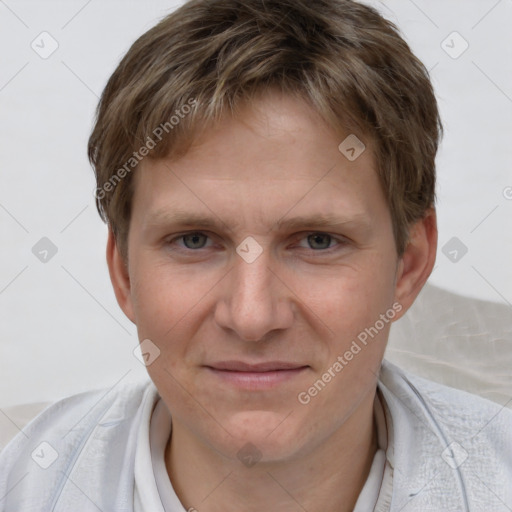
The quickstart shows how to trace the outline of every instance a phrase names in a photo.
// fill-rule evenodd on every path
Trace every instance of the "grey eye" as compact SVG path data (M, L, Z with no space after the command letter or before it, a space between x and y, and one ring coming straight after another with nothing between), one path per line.
M200 249L204 247L206 243L208 237L202 233L191 233L182 236L183 241L185 246L189 249Z
M316 250L329 248L332 238L329 234L320 233L316 233L308 236L308 243L312 249Z

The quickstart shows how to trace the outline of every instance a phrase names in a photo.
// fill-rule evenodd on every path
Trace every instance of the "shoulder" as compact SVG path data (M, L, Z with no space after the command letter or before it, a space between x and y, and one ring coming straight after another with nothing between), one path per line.
M97 467L99 473L106 471L105 458L122 467L122 460L114 461L115 457L126 457L127 453L121 453L115 446L122 445L127 446L143 410L159 397L152 381L145 380L140 382L120 383L112 387L73 395L51 405L29 423L0 453L0 496L8 495L0 504L0 511L8 510L10 506L31 510L36 503L51 510L66 486L71 487L69 475L79 467Z
M468 392L450 387L413 374L398 367L384 359L379 377L380 385L386 387L388 392L398 399L401 397L409 403L413 403L427 415L431 413L437 420L449 430L453 429L457 431L469 429L473 430L475 426L488 424L488 433L504 432L512 427L512 410L506 407L512 402L501 404L494 402Z
M35 433L39 436L43 433L56 430L63 434L85 432L89 424L97 422L104 414L118 410L124 416L132 414L140 405L146 392L151 389L152 383L146 380L138 382L121 383L112 387L88 391L70 396L60 400L48 406L30 422L24 428L3 450L2 454L13 446L19 446L25 444L24 440L29 440Z
M383 395L390 418L390 430L392 434L392 448L387 456L394 469L394 500L403 505L413 497L417 507L411 510L465 510L467 506L487 502L490 510L499 510L503 503L512 503L512 490L509 485L512 478L512 412L505 404L501 405L464 391L452 388L409 373L385 360L382 365L378 385Z

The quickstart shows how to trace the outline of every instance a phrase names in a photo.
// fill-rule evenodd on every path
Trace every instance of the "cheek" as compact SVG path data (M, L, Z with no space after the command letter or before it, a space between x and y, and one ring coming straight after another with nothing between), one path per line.
M148 264L134 267L134 278L132 282L132 294L139 340L148 339L157 346L160 352L158 358L151 364L147 368L148 373L159 389L171 388L175 394L180 390L172 376L180 382L184 380L184 371L190 346L189 340L194 337L194 330L199 320L201 301L198 295L201 291L194 281L162 265Z
M193 312L194 305L198 303L205 292L202 288L201 283L197 283L192 277L172 270L169 266L141 261L134 265L132 280L132 296L137 325L140 335L147 336L151 335L158 339L168 337L170 329L182 326L180 320Z
M343 370L329 387L331 391L326 393L318 402L323 403L336 388L340 393L349 381L351 389L365 389L373 378L372 374L377 372L384 352L392 318L388 315L383 321L380 316L388 311L392 312L394 275L391 265L375 256L368 258L367 264L356 267L342 268L330 278L319 281L309 280L308 306L318 316L317 324L327 326L325 344L328 354L324 360L321 373L334 365L340 355L343 359Z
M302 277L296 281L298 296L304 299L304 303L332 330L338 335L341 331L353 334L353 330L361 329L372 323L391 306L394 294L394 275L392 266L376 258L368 258L368 264L348 267L340 267L326 276L312 276Z
M168 312L173 309L168 307L168 303L172 297L172 288L166 285L159 280L153 269L142 272L136 272L132 284L132 295L138 331L145 330L150 326L155 326L162 322L166 322L171 320L168 316Z
M157 382L165 383L169 376L165 372L165 368L182 380L198 349L197 340L205 339L208 333L201 335L200 330L205 328L207 318L213 307L212 301L215 293L215 285L222 276L216 273L194 272L194 269L178 269L156 258L154 260L148 257L146 261L141 258L133 262L132 293L136 323L139 340L150 339L160 350L160 357L147 368L152 378Z

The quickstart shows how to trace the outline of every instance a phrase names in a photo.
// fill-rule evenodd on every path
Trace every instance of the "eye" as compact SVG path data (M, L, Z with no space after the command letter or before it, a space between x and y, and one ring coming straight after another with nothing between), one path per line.
M208 239L207 235L201 232L191 232L193 233L188 233L180 236L171 241L172 242L179 241L177 240L182 240L185 247L192 250L204 248Z
M335 238L331 235L327 233L316 232L310 234L302 240L307 240L308 248L318 251L329 249L333 247L332 243L336 241L338 245L342 244L342 241ZM305 247L302 244L301 247Z

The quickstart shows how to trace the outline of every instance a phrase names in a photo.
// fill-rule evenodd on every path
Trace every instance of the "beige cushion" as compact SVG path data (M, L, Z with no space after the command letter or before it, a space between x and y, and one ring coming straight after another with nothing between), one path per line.
M461 296L431 285L426 285L406 315L392 326L385 358L399 366L418 375L449 386L467 391L512 408L512 307L491 302Z
M49 405L49 403L34 403L32 404L26 404L0 409L0 450L18 433L22 430L25 425Z

